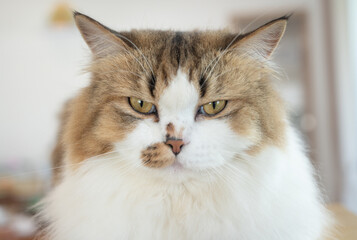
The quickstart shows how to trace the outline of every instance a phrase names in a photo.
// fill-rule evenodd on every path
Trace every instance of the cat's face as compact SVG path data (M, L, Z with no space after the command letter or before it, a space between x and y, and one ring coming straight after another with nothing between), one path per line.
M209 102L205 102L204 98L200 97L200 88L198 84L189 80L189 76L182 69L178 69L177 74L172 77L167 85L153 103L156 110L150 117L144 117L138 116L134 127L123 141L118 141L115 145L117 150L126 156L130 156L130 161L139 161L143 166L157 168L161 168L165 167L169 170L191 169L200 170L216 167L222 165L227 160L232 159L234 155L249 147L252 143L249 139L254 133L244 137L238 134L239 129L234 129L231 121L235 119L234 115L238 109L237 102L232 99L227 101L225 94L215 94ZM129 112L135 110L130 108Z
M275 48L285 30L286 19L276 20L247 35L237 37L226 32L188 32L184 33L165 31L134 31L120 34L112 32L88 17L77 13L76 22L84 38L95 56L90 69L93 76L91 84L82 95L83 100L80 106L88 109L76 118L90 118L89 123L90 127L82 131L82 143L88 146L86 158L96 155L96 144L100 145L97 154L110 150L115 151L127 162L139 168L158 169L164 172L180 172L212 169L221 167L245 154L256 154L265 144L280 145L282 140L284 125L284 114L280 100L271 86L270 81L274 73L269 66L267 59ZM73 149L74 154L81 151Z

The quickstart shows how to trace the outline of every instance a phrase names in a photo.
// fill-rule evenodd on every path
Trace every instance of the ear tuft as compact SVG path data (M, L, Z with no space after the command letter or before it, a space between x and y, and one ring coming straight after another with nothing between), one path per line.
M236 43L231 46L231 48L237 48L243 52L247 52L250 54L257 55L258 57L269 58L272 54L278 45L286 29L287 21L290 16L285 16L280 18L279 18L267 23L255 30L245 35L241 38Z
M128 47L123 41L114 34L114 31L106 27L100 23L93 19L87 16L76 11L74 11L73 16L76 24L83 38L91 50L93 54L97 57L102 57L123 51L127 51Z

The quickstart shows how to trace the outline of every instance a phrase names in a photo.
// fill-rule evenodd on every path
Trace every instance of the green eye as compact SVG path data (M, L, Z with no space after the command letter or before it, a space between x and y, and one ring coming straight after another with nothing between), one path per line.
M146 114L154 113L156 110L155 106L153 104L142 100L134 97L130 97L129 100L129 102L132 108L136 111L141 113Z
M225 100L219 100L217 101L211 102L206 104L202 106L202 111L208 115L215 115L222 111L226 105L227 101Z

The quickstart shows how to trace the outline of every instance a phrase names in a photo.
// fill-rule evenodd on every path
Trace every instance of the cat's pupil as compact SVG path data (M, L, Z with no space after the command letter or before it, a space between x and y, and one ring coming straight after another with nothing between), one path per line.
M143 107L143 101L141 100L139 100L140 107Z
M216 107L216 102L214 102L212 104L214 110Z

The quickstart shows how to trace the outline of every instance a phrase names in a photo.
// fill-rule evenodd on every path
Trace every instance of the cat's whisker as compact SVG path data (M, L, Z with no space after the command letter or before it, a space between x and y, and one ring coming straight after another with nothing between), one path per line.
M213 73L213 69L212 67L209 73L204 79L203 84L205 84L212 75ZM224 50L226 51L225 54L231 52L236 51L236 49L231 49L229 50ZM219 58L218 61L214 64L214 68L216 65L219 61ZM216 77L214 80L215 80L218 78ZM239 67L242 68L242 65ZM202 76L204 75L203 73Z
M119 152L115 150L116 151L111 151L96 155L86 159L87 160L94 158L105 156L110 154L114 154Z
M201 75L201 77L205 75L205 74L208 70L209 67L213 64L213 65L204 80L204 83L209 79L212 74L214 69L217 65L218 63L224 55L231 52L238 51L238 49L232 48L234 49L229 49L229 48L233 43L241 34L240 33L236 35L236 36L220 54L210 62L210 64L206 67L204 72ZM260 61L263 63L268 63L271 62L267 59L261 59ZM247 52L244 54L243 54L240 56L244 58L245 54L248 56L250 56L251 55ZM251 24L255 23L254 22L254 21L250 23ZM258 17L255 21L259 19ZM248 24L248 26L246 28L250 26ZM214 65L213 63L214 61Z
M210 187L215 187L217 183L217 179L218 179L222 178L222 174L219 172L220 168L220 167L216 168L213 168L209 170L211 171L207 171L208 176L209 180Z
M153 69L147 58L143 53L138 47L138 46L131 41L131 40L119 33L117 33L117 35L131 43L138 51L143 57L151 71L152 75L153 76L155 77Z
M138 47L136 44L135 44L129 39L123 35L119 33L116 33L117 36L126 40L133 45L138 52L143 58L149 68L153 77L154 75L155 77L154 72L152 66L145 55L143 53ZM127 53L132 56L135 60L141 67L145 72L148 76L149 75L146 69L142 63L133 53L122 46L121 46L113 41L109 40L106 37L105 39L106 41L111 42L111 43L116 45L122 49L123 49L124 52ZM99 36L103 38L105 37ZM104 49L103 50L104 52Z
M130 73L140 78L143 76L141 75L140 75L137 73L127 70L116 69L118 70L114 71L109 71L105 72L93 71L93 70L90 72L100 74L117 73L120 72L126 73Z
M263 13L261 14L260 14L247 24L240 32L240 34L242 34L253 24L262 18L268 15L266 14L268 13Z
M249 79L255 74L257 74L253 71L248 72L250 73L241 72L240 76L238 76L242 79L238 82L244 82ZM237 71L237 70L241 71L242 67L236 67L238 68L233 68L225 71L219 74L212 79L212 81L215 81L220 77L224 75L233 71ZM279 72L277 71L275 71L270 68L269 69L269 76L272 77L279 79ZM248 63L245 64L249 64L249 61ZM273 74L276 73L276 75ZM268 61L267 59L266 61Z
M202 173L200 170L199 174L204 177L207 177L208 179L208 183L211 188L213 185L213 177L211 172L209 171L204 172L206 173Z
M204 76L208 69L211 65L213 62L214 64L209 73L207 77L206 76L206 80L210 75L213 70L221 58L226 52L229 48L237 39L240 35L241 34L237 34L230 42L220 54L212 60L206 68L204 72L203 73L202 75L201 73L201 77Z
M234 189L233 186L237 185L236 184L236 183L229 175L222 171L226 170L225 169L222 165L221 167L215 168L212 169L214 174L215 174L218 179L222 180L227 183L225 186L226 187Z
M56 167L52 167L27 171L24 172L0 176L0 180L10 178L18 177L22 177L28 175L34 175L34 174L38 175L42 173L55 170L59 170L68 167L74 167L82 165L89 161L102 161L110 159L111 158L101 158L101 157L106 155L115 153L117 151L112 151L110 152L109 152L94 156L86 159L80 162L71 164L64 165ZM112 157L113 159L118 158L118 156L114 157Z
M247 176L247 173L243 171L233 164L231 163L230 163L225 166L227 171L232 173L232 176L236 176L238 177L237 181L242 182L247 186L253 186L258 184L254 182L256 180L254 179L252 180L250 176Z
M142 63L133 53L122 46L115 42L114 41L102 36L103 35L95 35L94 37L97 39L105 39L106 42L109 42L115 45L123 50L123 52L127 53L134 58L134 59L142 68L145 72L145 73L149 75L146 69ZM153 72L152 68L149 63L147 59L140 49L131 41L124 36L119 34L119 35L128 41L133 44L133 45L143 57L146 62L147 62L148 66L150 69L152 74L154 75ZM97 40L92 42L97 42L98 46L100 43L101 42ZM103 48L99 48L99 47L96 49L102 49L102 51L107 51ZM100 54L100 50L97 50L97 54L101 55ZM94 46L95 48L95 43Z
M120 177L124 177L128 175L133 172L135 172L137 168L130 163L126 163L126 165L125 166L121 166L121 168L122 169L118 170L118 174L120 174Z
M212 81L215 81L220 77L230 72L240 69L240 67L238 68L239 67L231 69L230 69L219 74L220 75L215 76L214 80L213 78Z

